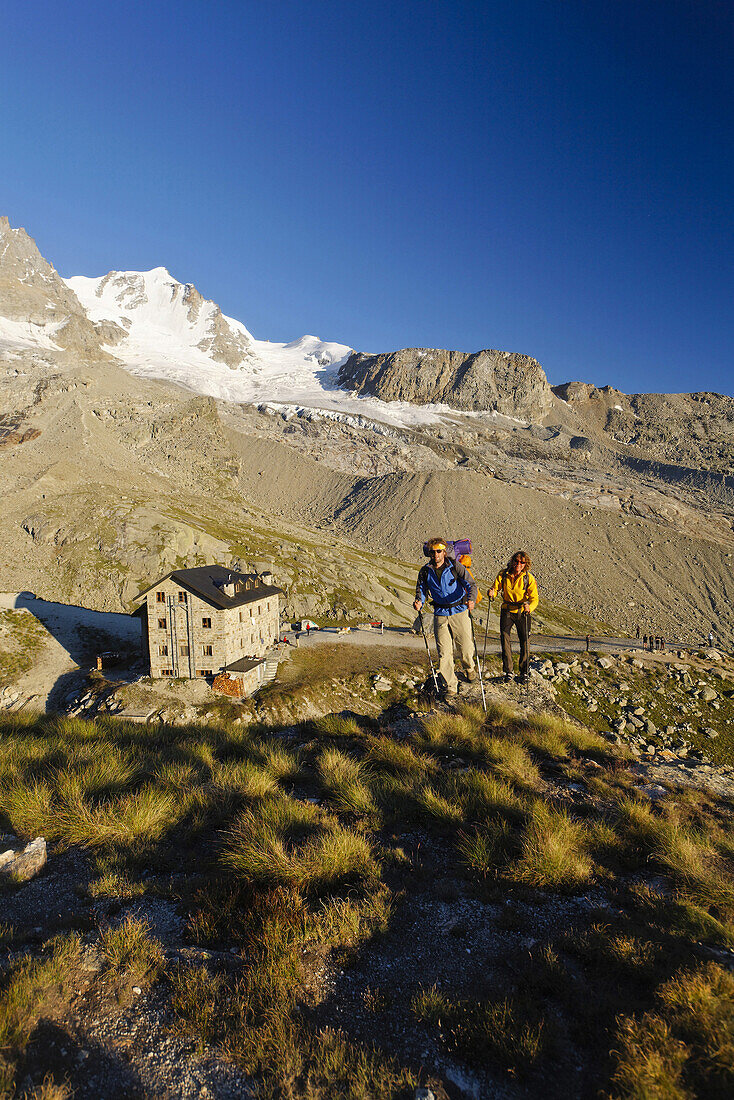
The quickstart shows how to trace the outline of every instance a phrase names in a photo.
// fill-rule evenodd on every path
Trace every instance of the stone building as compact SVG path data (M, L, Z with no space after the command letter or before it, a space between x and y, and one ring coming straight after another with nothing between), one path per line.
M151 677L212 677L224 671L241 674L248 673L248 684L258 680L257 670L262 668L265 653L279 638L280 597L283 590L272 584L272 574L245 574L217 565L173 570L137 596L147 604L142 610L143 631L150 658Z

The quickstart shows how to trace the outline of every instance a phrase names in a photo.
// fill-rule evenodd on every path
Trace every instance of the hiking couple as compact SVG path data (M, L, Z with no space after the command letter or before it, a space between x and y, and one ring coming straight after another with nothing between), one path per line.
M430 562L419 570L413 607L420 613L426 600L430 595L434 610L434 632L439 658L439 671L446 684L446 698L451 699L457 696L458 683L454 665L454 642L457 648L464 681L471 682L476 678L475 657L478 661L470 615L477 601L477 585L468 569L461 562L448 557L446 541L436 538L428 541L425 550ZM512 625L516 628L520 642L520 682L525 683L528 678L530 618L538 603L537 582L529 571L530 558L524 551L518 551L510 560L506 569L500 572L489 595L490 600L501 592L503 600L500 618L504 680L510 682L513 668L510 635Z

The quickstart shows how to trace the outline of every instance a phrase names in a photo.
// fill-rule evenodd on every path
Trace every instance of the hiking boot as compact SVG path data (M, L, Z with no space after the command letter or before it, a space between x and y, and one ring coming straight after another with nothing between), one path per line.
M471 668L467 670L463 670L460 674L461 678L464 682L470 683L475 681L477 677L476 669Z
M505 672L502 677L502 682L506 683L506 684L511 682L513 678L511 673Z
M516 677L516 682L521 685L526 685L529 680L528 674L521 674Z

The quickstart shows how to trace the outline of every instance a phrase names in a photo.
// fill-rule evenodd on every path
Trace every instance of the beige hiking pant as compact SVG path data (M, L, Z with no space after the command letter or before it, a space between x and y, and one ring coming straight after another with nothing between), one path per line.
M474 647L468 610L451 615L442 615L434 614L434 632L439 658L439 670L446 682L449 692L455 693L458 687L454 664L454 653L453 642L457 644L458 656L465 671L471 670L474 666Z

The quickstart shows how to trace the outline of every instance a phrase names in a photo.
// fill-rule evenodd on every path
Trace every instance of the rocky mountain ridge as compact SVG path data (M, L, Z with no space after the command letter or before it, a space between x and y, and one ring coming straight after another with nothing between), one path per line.
M367 355L355 352L339 370L338 379L341 386L363 394L370 394L386 401L405 401L416 404L443 403L462 411L495 411L507 416L539 421L549 412L553 404L553 395L541 365L529 356L493 350L485 350L470 354L447 350L409 348L385 354Z

